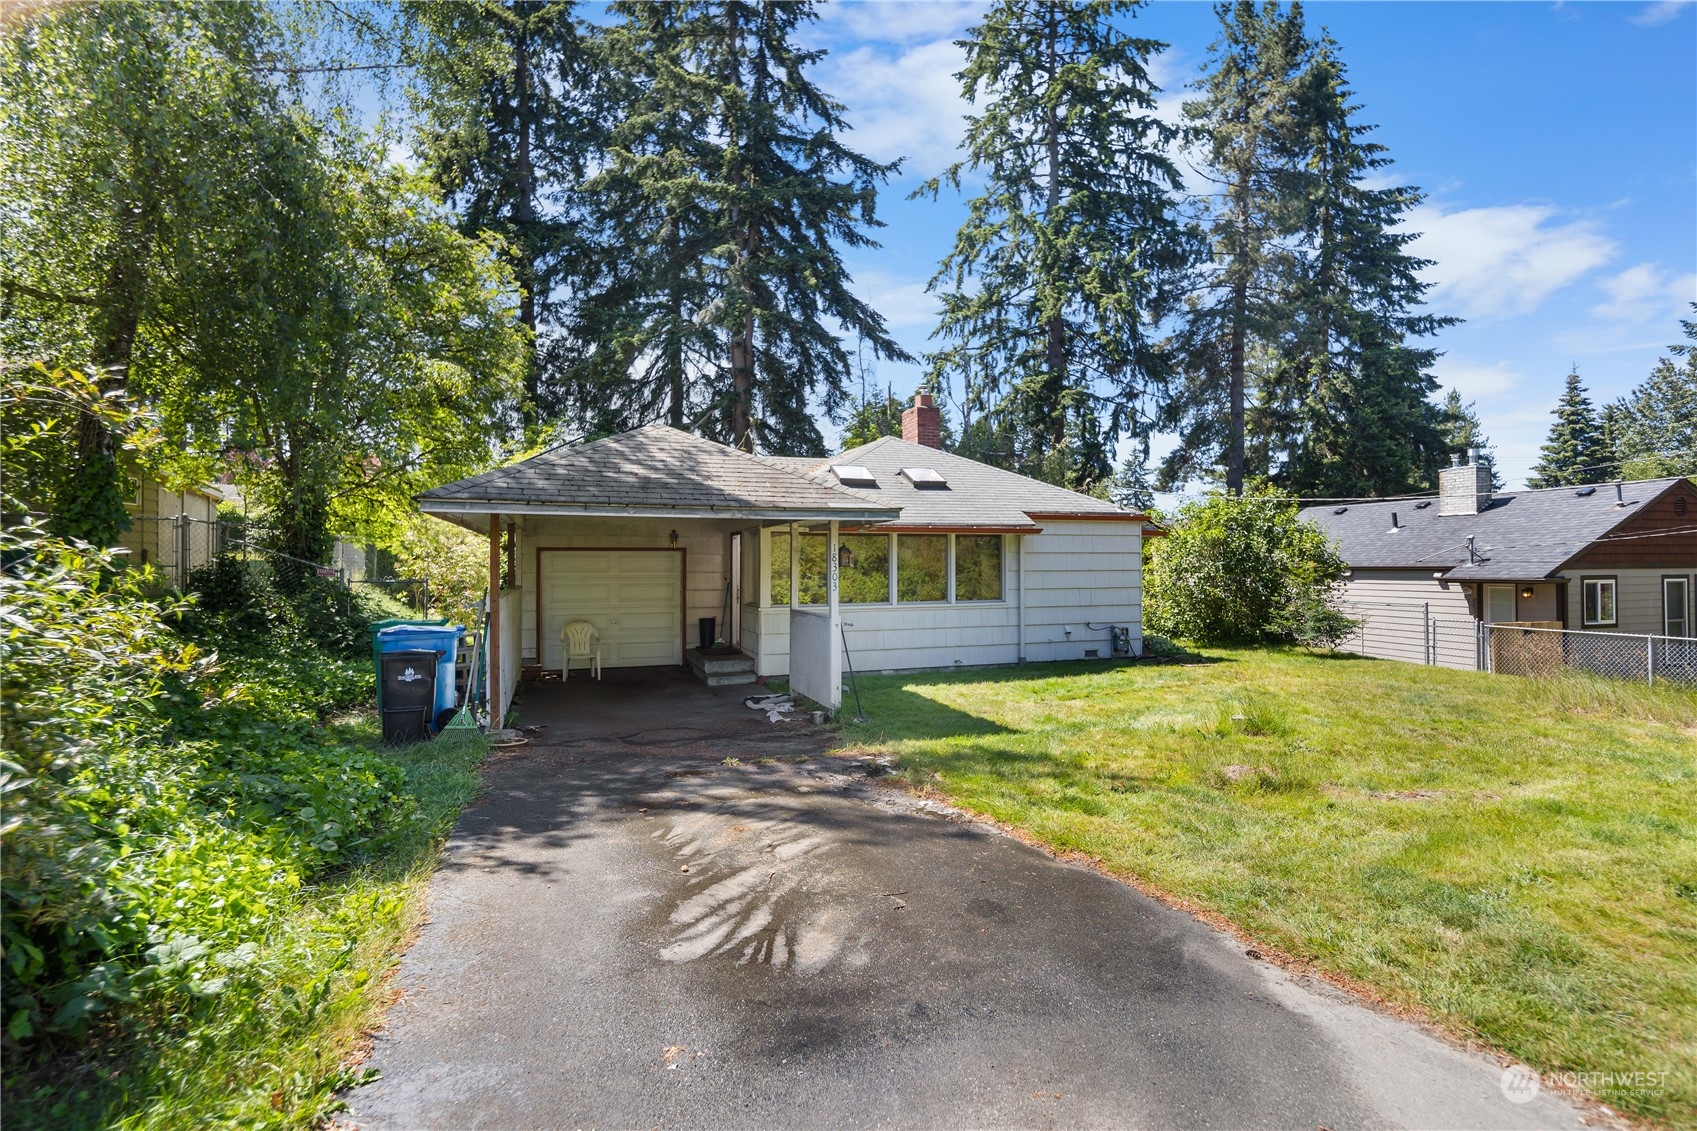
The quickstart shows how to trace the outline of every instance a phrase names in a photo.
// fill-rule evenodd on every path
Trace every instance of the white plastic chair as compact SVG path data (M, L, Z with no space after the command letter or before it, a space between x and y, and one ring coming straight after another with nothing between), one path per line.
M599 646L598 631L592 623L584 620L574 620L564 625L560 634L565 653L561 669L562 683L568 678L570 666L574 660L582 660L588 664L593 675L597 680L601 679L601 650Z

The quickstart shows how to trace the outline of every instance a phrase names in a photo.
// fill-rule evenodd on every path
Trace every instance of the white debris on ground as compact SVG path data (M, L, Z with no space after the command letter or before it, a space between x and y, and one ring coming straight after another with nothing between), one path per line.
M797 708L792 696L785 694L772 694L747 697L744 701L745 706L751 709L765 712L770 722L797 721L791 717Z

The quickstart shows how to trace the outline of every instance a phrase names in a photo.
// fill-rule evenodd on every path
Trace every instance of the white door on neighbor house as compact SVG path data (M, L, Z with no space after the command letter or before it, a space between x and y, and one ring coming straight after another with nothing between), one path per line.
M1511 622L1516 619L1516 607L1515 588L1510 585L1486 585L1485 590L1485 620L1490 623Z
M678 664L682 662L682 553L668 550L546 550L541 553L540 579L543 667L558 670L563 656L562 627L571 620L590 621L598 630L604 668Z

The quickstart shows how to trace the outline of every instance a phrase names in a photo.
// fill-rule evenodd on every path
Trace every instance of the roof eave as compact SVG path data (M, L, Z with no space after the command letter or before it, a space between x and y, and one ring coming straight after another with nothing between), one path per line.
M744 519L758 521L831 521L863 523L880 523L900 516L900 508L858 508L689 507L625 506L551 503L533 503L505 500L453 499L420 497L416 501L423 512L437 516L506 514L554 517L600 517L678 519Z

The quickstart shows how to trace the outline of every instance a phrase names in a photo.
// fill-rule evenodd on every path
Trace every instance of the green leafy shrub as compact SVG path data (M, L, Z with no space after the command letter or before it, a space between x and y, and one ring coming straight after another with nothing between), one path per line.
M1333 604L1347 565L1321 528L1299 520L1296 505L1264 491L1241 498L1219 494L1184 505L1165 536L1154 541L1145 573L1145 625L1153 633L1205 643L1291 642L1326 647L1348 635L1354 624Z
M5 1044L31 1058L62 1051L95 1024L116 1028L204 1014L221 994L260 991L252 961L305 884L330 871L370 858L392 838L414 835L418 812L399 766L321 726L327 712L370 696L369 660L344 661L313 647L253 646L251 599L226 570L208 577L216 614L150 596L152 580L144 570L118 570L115 558L26 527L0 535L0 551L12 567L0 577L0 662L4 669L3 739L7 822L1 827L4 961L0 966ZM344 611L341 634L363 640ZM305 633L301 622L282 622L281 633ZM202 637L193 643L172 626Z

